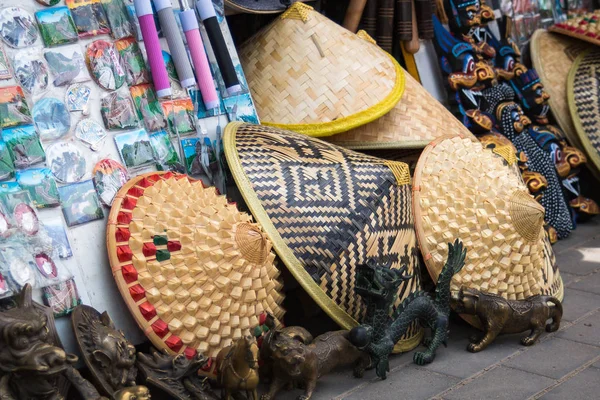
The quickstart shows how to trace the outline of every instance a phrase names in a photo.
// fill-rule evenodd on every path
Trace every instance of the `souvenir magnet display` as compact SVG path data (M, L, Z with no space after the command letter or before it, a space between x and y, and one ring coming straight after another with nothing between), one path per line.
M166 116L171 134L187 135L196 132L196 119L194 115L194 106L191 99L182 99L163 101L161 104L165 117Z
M466 350L473 352L483 351L501 333L510 334L528 331L529 335L521 338L521 345L530 346L535 343L543 331L554 332L559 329L563 311L562 304L557 298L550 296L537 295L521 300L508 300L500 296L479 291L475 289L463 288L452 295L451 303L455 311L464 315L476 316L479 320L484 331L483 335L473 338ZM552 319L551 323L546 324L547 319Z
M101 202L106 206L110 207L112 205L114 198L119 190L127 181L127 170L119 163L111 159L103 159L96 164L93 171L93 179L95 187Z
M284 312L279 305L283 299L282 285L277 279L279 273L274 264L275 254L270 251L272 245L259 226L251 222L251 216L239 211L212 187L205 188L202 183L182 175L169 172L144 174L130 180L119 192L112 206L107 226L107 246L113 273L121 294L138 324L157 348L173 354L184 354L191 358L199 353L214 358L221 349L250 334L259 324L259 316L267 311L280 320ZM210 215L198 214L199 207L210 211ZM212 259L206 268L196 263Z
M52 140L60 138L69 132L71 125L71 117L63 101L59 99L50 97L46 97L39 100L35 103L32 111L33 119L41 140Z
M421 289L417 274L419 262L411 209L409 168L407 164L364 155L292 132L258 125L236 123L226 125L223 144L228 166L250 210L274 244L275 249L290 271L321 308L343 328L350 329L358 325L366 310L364 303L353 293L358 265L369 260L390 259L390 268L398 269L406 264L413 277L400 285L397 298L391 312L407 297ZM424 332L415 321L397 346L397 351L408 351L419 344ZM389 235L399 239L393 243L384 239L381 246L370 245L371 241ZM323 209L329 214L327 225L322 218ZM314 247L324 250L315 254Z
M151 85L146 84L135 86L130 88L130 92L134 102L139 120L143 121L148 131L152 132L164 129L168 126L162 112L161 106L156 96L156 93Z
M27 49L23 49L18 52L13 59L13 70L16 78L24 90L31 94L37 94L47 89L49 77L48 67L42 58L39 50Z
M68 226L70 227L103 218L104 214L98 199L92 180L81 182L59 187L59 191L61 199L63 215Z
M76 42L78 38L76 27L68 8L63 6L38 11L35 15L38 22L42 38L47 47L51 47Z
M104 129L101 124L92 119L87 118L79 121L75 130L75 136L82 141L87 144L89 144L92 150L97 151L101 143L107 135Z
M119 53L121 62L126 74L126 82L129 86L133 86L141 84L150 83L150 78L149 73L139 46L134 38L127 38L116 41L114 45L116 49Z
M88 45L86 53L86 62L90 70L90 73L96 83L105 90L115 90L121 87L125 82L125 72L123 69L119 53L113 44L104 40L96 40Z
M111 37L116 40L128 37L133 36L134 32L127 13L125 2L121 0L101 0L110 26L111 33Z
M38 35L35 22L33 17L30 13L23 9L18 7L8 7L0 10L0 35L6 44L14 48L24 48L33 45L37 39Z
M46 232L52 241L52 246L53 250L57 252L60 258L65 259L70 257L73 255L67 234L65 228L64 224L61 217L54 217L56 218L44 219L43 224Z
M58 277L58 271L54 262L51 257L44 253L40 253L34 256L35 262L39 272L46 278L50 278L50 279Z
M3 247L0 251L0 257L8 269L9 275L18 288L21 288L27 284L34 286L37 284L36 279L35 264L26 249L21 245L14 245L16 246Z
M68 46L60 48L49 50L44 53L44 57L48 63L51 72L54 78L53 82L54 86L62 86L69 83L76 82L90 81L82 52L78 46Z
M79 294L74 280L72 278L62 282L46 286L42 288L44 304L51 308L55 317L59 317L67 315L73 311L81 302Z
M5 129L2 132L2 136L13 157L15 167L18 169L25 168L44 161L45 159L45 154L40 142L38 135L32 125L23 126Z
M7 145L3 140L0 140L0 181L12 178L14 175L15 168L13 160Z
M117 91L106 94L101 100L101 113L105 127L109 130L121 130L138 128L139 124L131 97L127 94L122 94Z
M32 122L31 113L22 89L18 86L0 88L0 128L5 128L25 124L29 124Z
M167 132L163 131L153 132L149 137L154 154L156 163L159 170L169 170L169 167L179 164L179 158Z
M2 45L0 43L0 80L6 80L12 78L12 75L9 66L8 59Z
M69 112L81 111L84 115L88 115L88 107L90 99L91 94L91 90L89 86L80 84L75 84L68 87L66 94L66 107Z
M51 145L46 148L46 157L48 166L55 178L62 183L72 183L80 181L86 173L87 167L86 159L78 146L70 142L59 142Z
M125 166L128 168L138 168L149 164L154 161L154 156L150 139L146 130L142 129L117 135L114 138L117 148Z
M16 172L16 179L22 189L27 190L34 205L38 208L54 207L60 204L60 200L56 183L49 168L30 168L32 169L21 170Z
M104 34L108 34L110 30L105 12L102 6L101 0L65 0L65 3L70 11L76 26L79 37L84 38Z

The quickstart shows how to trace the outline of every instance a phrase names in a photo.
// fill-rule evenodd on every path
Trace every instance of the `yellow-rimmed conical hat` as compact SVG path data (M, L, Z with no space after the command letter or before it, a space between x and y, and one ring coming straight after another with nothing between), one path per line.
M587 165L596 178L600 180L600 73L600 50L594 48L584 52L577 57L570 70L567 82L567 93L568 103L576 134L583 150L591 161Z
M253 215L263 228L273 243L274 249L296 279L323 310L345 329L355 327L366 310L361 299L354 291L356 268L358 264L373 260L397 269L406 264L414 276L400 287L397 305L412 292L420 289L418 252L413 224L410 194L410 178L407 164L384 160L358 153L300 134L271 127L237 123L231 123L225 128L224 147L227 161L239 189ZM413 324L398 346L400 350L406 351L418 345L422 332L417 324Z
M581 144L575 130L568 106L567 93L567 78L574 61L579 54L589 48L591 44L562 35L549 32L543 29L539 29L534 32L531 41L531 55L532 63L538 74L546 92L550 95L548 102L553 116L566 137L572 145L581 148Z
M404 73L396 61L379 47L334 23L305 4L297 2L271 24L248 40L240 49L240 58L261 123L314 136L327 136L346 131L377 119L391 110L399 100L404 89Z
M551 294L562 300L563 287L552 249L543 229L544 217L544 208L530 196L521 178L511 170L503 159L471 138L448 137L437 139L427 146L418 162L414 177L413 192L413 204L418 242L430 275L436 280L446 261L448 248L447 243L459 238L467 249L465 266L452 280L452 290L459 290L461 286L499 295L506 298L520 300L536 294Z
M198 352L210 357L216 356L219 350L236 340L252 333L252 329L258 326L261 315L269 312L280 319L284 312L280 305L283 299L282 285L277 279L279 272L274 264L275 255L271 250L271 242L248 214L239 211L212 187L206 189L200 181L194 181L184 175L168 173L149 173L132 179L120 189L113 202L107 228L107 246L111 267L120 292L137 323L156 348L173 353L182 353L190 357Z

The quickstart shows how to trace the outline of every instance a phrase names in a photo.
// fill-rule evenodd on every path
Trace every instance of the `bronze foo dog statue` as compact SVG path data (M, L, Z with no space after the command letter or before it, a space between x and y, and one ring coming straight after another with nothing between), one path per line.
M268 393L261 396L261 400L272 400L282 388L297 385L305 388L304 394L299 396L297 400L309 400L314 392L318 379L338 367L355 365L354 373L355 377L361 377L370 363L370 357L351 344L348 338L348 331L341 331L329 332L317 337L309 344L305 344L295 336L288 327L283 330L274 330L268 341L264 341L262 346L269 345L270 359L262 362L272 362L273 379Z
M16 299L16 306L0 313L0 371L2 376L0 380L0 400L63 400L65 395L65 382L70 382L85 400L104 399L91 384L87 381L73 368L73 364L78 360L77 356L65 352L60 346L55 330L52 314L48 309L32 301L32 288L30 284L26 284Z
M554 297L541 295L532 296L524 300L508 300L499 296L478 291L473 289L461 288L459 292L454 294L451 299L451 305L457 313L477 316L481 323L484 334L483 338L471 338L471 342L466 349L471 352L478 352L485 349L500 333L519 333L530 329L530 334L521 339L521 343L526 346L530 346L534 344L544 330L544 325L547 332L553 332L559 329L561 318L563 312L561 302ZM546 325L546 321L551 318L553 322ZM548 302L553 303L554 307L548 306Z

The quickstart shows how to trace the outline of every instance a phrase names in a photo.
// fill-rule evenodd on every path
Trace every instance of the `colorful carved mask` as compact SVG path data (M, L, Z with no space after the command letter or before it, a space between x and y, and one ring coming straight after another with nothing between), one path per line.
M513 102L507 102L499 105L496 111L496 117L501 129L502 133L512 141L513 139L511 132L513 129L515 134L520 134L525 128L531 124L531 120L526 116L520 106Z
M524 65L520 63L521 53L518 47L512 39L508 38L503 38L501 41L497 39L491 34L487 42L496 50L496 55L494 61L495 70L499 78L508 81L521 74L527 70L527 69Z
M530 69L514 77L510 82L518 98L526 113L532 117L538 124L548 124L548 120L547 115L549 111L548 99L550 98L549 94L545 91L537 73L534 69Z
M445 12L448 16L449 26L452 32L466 34L473 28L482 25L482 17L481 13L482 9L481 4L479 0L449 0L444 3ZM489 18L489 12L486 6L485 19Z

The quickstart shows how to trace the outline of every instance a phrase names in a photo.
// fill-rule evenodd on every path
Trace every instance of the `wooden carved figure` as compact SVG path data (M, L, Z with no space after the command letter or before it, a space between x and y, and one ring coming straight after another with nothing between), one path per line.
M475 289L461 288L459 292L452 295L451 302L454 310L460 314L475 315L479 318L484 332L483 338L474 337L466 349L471 352L478 352L485 349L500 333L519 333L530 329L530 334L521 339L521 343L526 346L533 345L544 330L551 333L559 329L562 313L562 306L560 301L554 297L540 295L532 296L524 300L508 300L499 296L481 292ZM552 319L552 323L546 324L547 319ZM547 304L552 303L553 307Z
M222 389L221 394L222 400L232 400L232 394L245 390L248 399L258 400L257 387L259 382L258 365L258 360L259 350L256 339L251 336L247 336L224 348L218 353L217 358L218 373L217 380Z

